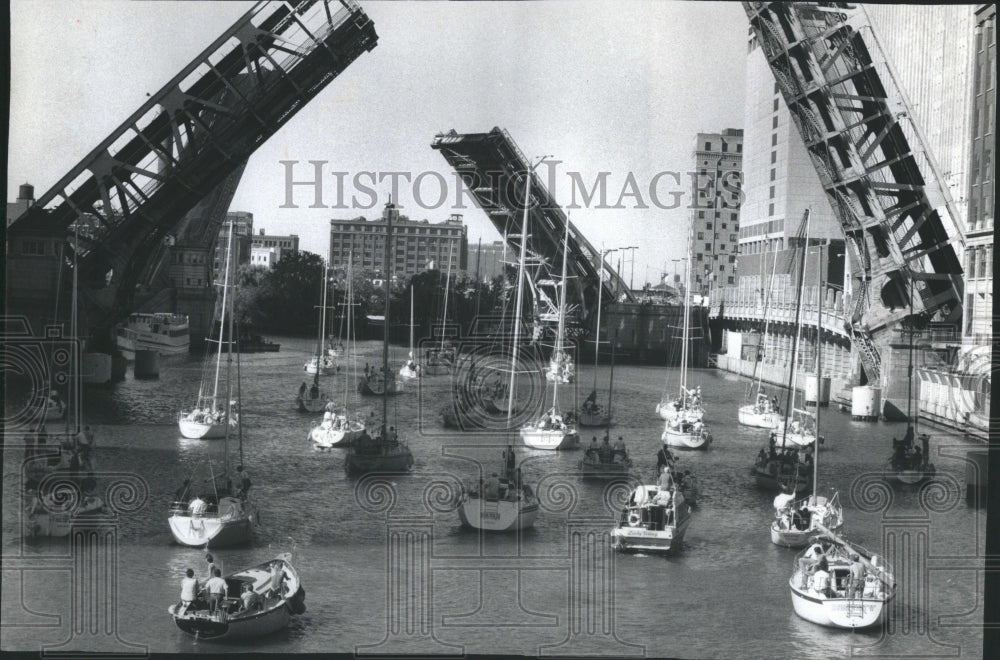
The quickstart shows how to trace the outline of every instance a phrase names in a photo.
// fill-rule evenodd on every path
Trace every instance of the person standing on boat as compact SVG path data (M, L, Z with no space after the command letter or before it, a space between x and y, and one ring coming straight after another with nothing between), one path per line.
M659 478L658 485L661 492L669 492L672 490L674 483L670 465L664 465Z
M192 568L187 568L185 576L182 580L181 591L181 605L178 614L184 614L188 608L193 604L197 597L198 589L198 581L194 576L194 572Z
M599 458L602 463L608 463L612 461L613 451L609 442L609 438L606 434L599 449Z
M622 460L623 461L627 459L627 452L625 444L623 440L622 436L619 436L616 442L613 447L614 455L620 455Z
M780 515L781 524L783 529L788 529L791 523L788 510L789 506L794 499L794 495L788 492L788 488L783 486L781 492L773 499L773 505L776 511L776 515Z
M225 580L221 576L221 570L215 567L212 572L212 577L207 581L206 586L209 596L209 610L213 613L220 608L220 604L224 598L228 596L228 586Z
M662 446L659 450L657 456L657 472L662 472L663 467L673 464L674 458L671 452L666 446Z
M305 381L303 381L299 388L298 393L300 398L304 398L305 393L307 389L307 385Z
M850 557L851 562L850 569L850 579L847 591L848 598L862 597L865 585L865 573L864 568L860 561L860 557L857 553L851 552Z
M587 456L597 456L600 448L598 441L596 436L593 436L592 441L586 452Z
M828 565L825 555L819 559L816 570L812 577L812 588L813 592L827 598L830 584L830 575L828 571Z

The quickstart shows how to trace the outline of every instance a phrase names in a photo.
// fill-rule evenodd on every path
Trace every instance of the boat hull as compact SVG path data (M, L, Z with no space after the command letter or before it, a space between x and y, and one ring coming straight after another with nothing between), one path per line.
M780 529L777 523L773 522L771 526L771 539L773 544L783 547L790 548L804 548L811 542L809 541L821 531L811 527L804 530L792 529L786 530ZM832 528L827 528L836 533L840 532L842 528L842 524Z
M217 439L224 438L226 433L226 425L225 421L218 423L211 424L190 420L182 415L178 422L180 432L183 437L190 439ZM231 430L235 431L237 427L236 419L230 422Z
M104 508L103 502L100 497L88 496L80 505L77 510L72 512L58 513L43 510L36 513L27 513L24 518L24 538L38 538L42 537L55 538L63 538L69 536L74 524L78 525L86 519L88 515L101 515Z
M576 431L555 429L547 430L525 427L520 430L520 436L524 445L532 449L553 450L573 449L579 447L579 436Z
M333 375L336 371L336 367L332 365L323 365L318 368L314 361L304 365L304 370L307 374L316 375L318 370L319 375Z
M776 428L773 433L776 448L791 448L812 446L815 442L815 436L790 431L786 433L782 428Z
M866 628L880 623L884 615L885 605L889 599L869 598L828 598L802 590L795 585L801 578L797 572L790 580L789 584L794 611L800 617L810 622L829 627L845 629L855 629Z
M754 410L755 406L750 404L739 407L738 418L739 424L753 427L771 429L775 428L780 425L781 417L778 413L772 412L761 413Z
M387 392L382 391L384 388L383 379L377 378L371 379L361 378L358 382L358 392L364 395L382 396L385 392L390 395L403 393L403 382L394 378L389 383Z
M638 552L660 554L669 554L677 551L682 546L684 535L692 517L688 515L681 520L679 525L668 527L662 530L649 530L638 527L620 526L612 529L611 534L613 547L620 552Z
M491 501L476 497L467 497L459 507L458 511L461 522L466 527L478 530L498 532L514 531L530 528L534 523L538 515L539 507L537 503L528 504L521 501Z
M182 545L194 547L220 547L244 544L252 541L257 516L256 507L247 502L230 498L222 498L219 508L219 513L211 514L195 514L188 510L174 511L169 519L170 528L176 542Z
M800 493L806 490L810 487L810 479L801 475L797 478L793 475L780 474L755 466L751 470L751 474L754 478L757 487L762 489L781 492L787 484L789 487L793 482L795 485L795 492Z
M676 431L668 428L664 430L661 436L662 442L667 446L672 448L687 449L707 449L712 441L712 436L707 431L695 432L688 432Z
M414 380L420 377L420 372L416 369L412 369L404 366L400 369L399 373L399 377L405 380Z
M583 427L593 428L596 427L604 427L610 425L611 419L609 415L603 412L594 413L592 412L580 412L578 420L578 424Z
M339 446L347 446L361 436L365 428L363 424L359 422L353 422L348 424L348 428L334 428L324 429L321 424L313 428L310 432L309 437L316 449L328 449Z

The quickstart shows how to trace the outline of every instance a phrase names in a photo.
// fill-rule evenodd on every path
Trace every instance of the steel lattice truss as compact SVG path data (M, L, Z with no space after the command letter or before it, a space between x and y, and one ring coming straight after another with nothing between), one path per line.
M914 313L927 319L935 316L956 324L961 317L963 288L962 269L954 244L965 242L958 219L926 148L913 149L922 143L906 112L895 113L893 105L904 99L890 75L881 75L863 35L865 27L852 27L858 16L845 3L743 2L749 20L826 193L854 253L854 275L861 280L861 291L855 291L851 330L870 380L879 379L880 360L875 338L909 315L910 287L914 287ZM929 193L945 202L932 204Z
M81 281L100 290L110 271L115 310L104 310L113 317L129 310L135 286L165 237L175 230L183 215L246 162L247 158L312 98L363 53L376 47L378 38L371 20L353 0L301 0L285 2L259 2L180 72L39 199L36 206L13 225L37 222L43 213L47 225L72 236L74 226L79 229Z
M500 233L513 245L522 232L525 173L529 172L531 165L506 131L496 128L488 133L459 134L454 131L436 136L431 146L440 152L457 173ZM536 173L532 172L531 197L529 208L529 250L548 261L551 274L559 271L568 219ZM567 275L569 279L567 298L570 304L580 305L585 317L596 306L600 255L576 227L569 223ZM605 300L635 301L626 283L610 265L604 262Z

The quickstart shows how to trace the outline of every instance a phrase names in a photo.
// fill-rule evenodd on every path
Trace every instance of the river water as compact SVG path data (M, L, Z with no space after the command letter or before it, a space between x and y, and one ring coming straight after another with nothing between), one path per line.
M115 535L99 554L111 564L73 563L67 541L24 543L19 533L18 483L22 452L7 443L4 462L2 649L9 650L73 649L193 653L226 651L456 654L465 653L711 657L817 657L941 653L980 657L985 511L964 501L965 451L977 443L936 430L930 446L941 478L932 488L885 486L878 474L902 425L853 422L848 414L824 408L821 432L828 438L820 453L820 489L837 488L845 505L845 536L876 552L897 549L893 567L904 578L886 627L856 633L826 629L800 619L793 613L787 583L796 551L775 547L769 538L773 494L756 490L747 472L767 433L735 424L747 381L721 371L694 370L689 382L701 385L714 442L708 451L682 454L682 465L698 475L703 492L681 552L671 557L607 554L602 543L623 490L581 480L574 472L582 453L518 450L525 481L535 484L544 506L534 528L519 535L483 536L462 529L456 512L448 509L447 487L497 467L504 437L444 430L438 413L449 392L448 376L429 377L390 401L390 422L401 428L416 458L413 474L387 479L347 479L343 452L313 452L306 436L313 417L295 410L294 399L311 346L307 339L283 338L281 352L241 357L245 464L252 477L263 520L252 547L216 550L216 560L227 572L290 550L307 592L307 612L284 631L245 646L196 641L175 628L166 608L177 599L184 568L204 574L204 552L174 545L166 520L172 492L210 460L220 468L223 442L180 440L174 416L196 396L202 361L196 356L163 359L158 380L128 379L112 388L84 392L85 419L97 432L99 473L131 473L141 478L138 499L119 517ZM644 479L652 478L662 425L653 409L668 382L676 386L676 372L653 366L620 366L615 369L615 436L623 435ZM89 600L76 584L103 569L116 577L113 592ZM360 361L380 362L380 343L362 342ZM592 385L593 369L583 364L578 375L580 401ZM7 416L22 396L14 382L8 393ZM563 407L571 403L575 388L563 387ZM606 392L607 368L600 367L597 379Z

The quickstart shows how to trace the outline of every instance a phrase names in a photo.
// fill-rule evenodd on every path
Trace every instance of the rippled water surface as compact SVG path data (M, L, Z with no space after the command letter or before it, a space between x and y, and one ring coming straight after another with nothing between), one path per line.
M958 647L967 658L981 655L982 580L974 569L982 565L985 513L964 502L965 451L977 443L934 431L930 447L942 479L933 488L886 488L877 477L901 425L852 422L849 415L824 408L820 484L840 491L845 507L845 535L866 547L880 551L885 536L915 542L909 557L952 557L931 567L916 589L894 600L890 629L854 633L824 629L798 618L792 610L787 583L795 553L769 543L772 494L756 490L747 472L767 433L736 425L736 409L744 396L745 380L719 371L695 371L690 382L701 385L714 442L709 451L682 454L682 464L699 476L703 493L681 552L671 558L617 554L609 565L595 547L611 525L610 507L621 493L573 474L582 452L518 451L526 481L535 484L545 506L533 529L519 535L482 537L462 529L445 489L497 466L504 437L443 430L439 412L450 389L447 376L430 377L390 401L390 422L402 429L417 460L412 474L388 478L389 486L345 477L342 452L314 453L306 437L314 417L295 411L294 399L310 349L308 340L283 338L281 353L243 356L244 459L260 503L262 523L253 546L214 552L227 571L291 550L307 592L308 611L287 630L247 646L225 645L226 651L351 652L367 644L376 653L537 653L586 654L721 657L832 657L849 655L855 645L872 654L911 654ZM195 397L202 368L198 356L163 359L158 380L127 379L114 387L85 392L85 421L97 430L99 471L140 474L149 493L139 511L121 517L117 537L117 597L103 600L116 605L118 638L156 652L215 652L219 646L187 637L175 627L165 609L177 599L184 568L204 572L203 551L174 545L166 520L170 498L183 479L222 463L222 442L180 439L174 416ZM22 451L10 448L4 454L2 646L6 650L38 650L44 644L88 645L86 635L70 637L71 583L66 542L23 544L19 532L18 482ZM615 429L625 439L643 478L651 478L662 425L653 409L665 386L677 373L650 366L618 366L615 371ZM587 395L593 379L592 367L580 367L579 386L560 389L564 407ZM360 361L380 362L380 343L363 343ZM22 401L15 385L8 394L7 414ZM601 366L598 381L606 388L607 369ZM343 374L329 380L342 392Z

